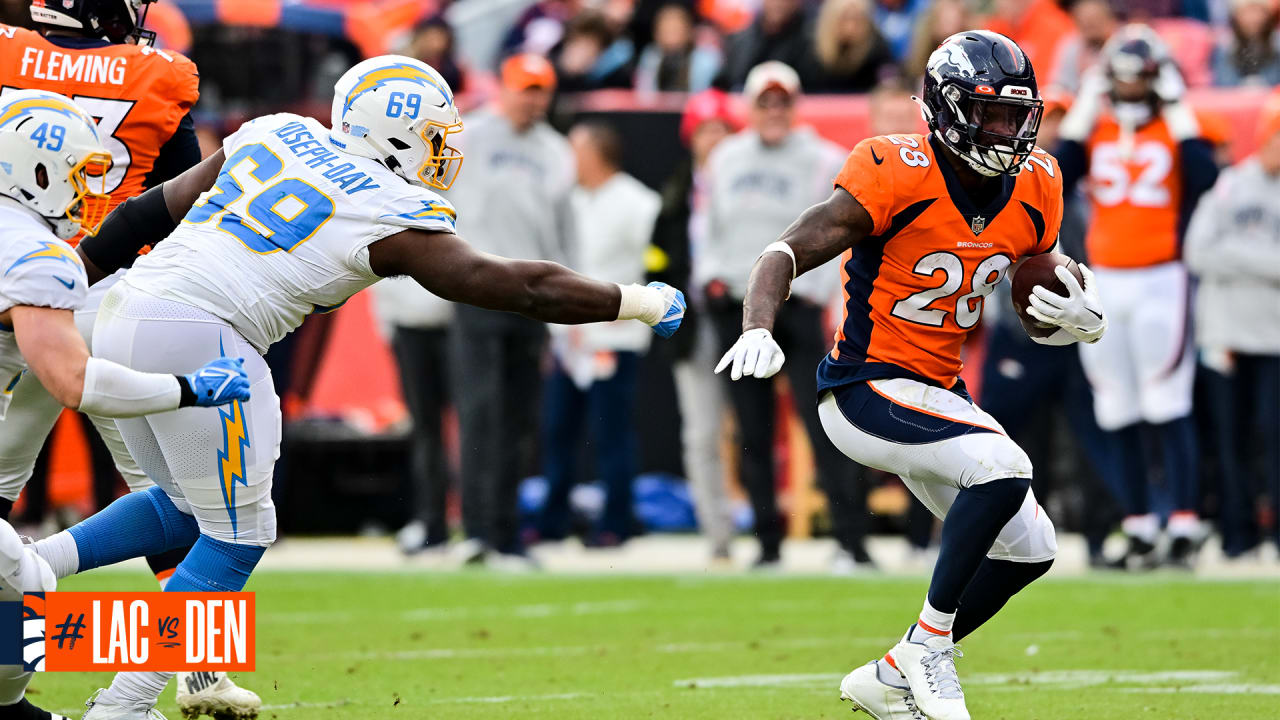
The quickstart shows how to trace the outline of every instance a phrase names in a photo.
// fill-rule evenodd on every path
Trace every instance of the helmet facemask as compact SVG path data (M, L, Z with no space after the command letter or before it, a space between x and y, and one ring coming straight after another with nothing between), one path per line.
M66 218L79 226L84 233L91 236L96 234L109 211L110 196L105 189L106 176L112 164L111 156L106 153L91 153L71 169L69 176L70 182L75 191L74 199L65 211Z
M959 155L976 171L985 176L1014 175L1019 173L1023 164L1033 151L1043 110L1043 102L1037 98L998 96L988 87L983 86L976 92L952 85L944 85L940 90L943 100L951 109L951 115L957 120L949 127L939 126L938 133L945 144ZM988 95L980 91L984 89L992 91Z
M463 161L463 153L448 144L448 134L462 131L464 125L460 121L449 126L423 118L419 120L413 129L424 140L429 151L416 176L428 186L444 191L448 190L456 180Z

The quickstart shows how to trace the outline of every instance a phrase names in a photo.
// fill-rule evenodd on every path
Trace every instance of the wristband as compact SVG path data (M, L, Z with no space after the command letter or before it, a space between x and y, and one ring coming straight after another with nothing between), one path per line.
M619 320L637 319L652 327L662 321L666 308L666 302L661 292L653 288L636 284L624 285L618 284L621 294L618 316Z
M185 377L180 375L173 376L178 380L180 394L179 401L179 408L196 406L197 398L189 380Z

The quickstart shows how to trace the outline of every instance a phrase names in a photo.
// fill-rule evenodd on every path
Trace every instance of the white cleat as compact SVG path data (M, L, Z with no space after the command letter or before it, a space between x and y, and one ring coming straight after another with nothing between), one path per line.
M184 718L193 719L206 714L218 720L246 720L258 717L261 701L256 693L238 686L224 672L202 671L196 672L176 673L177 693L176 700Z
M914 624L904 637L889 653L895 665L906 679L919 709L931 720L970 720L970 715L966 708L963 693L954 664L954 659L962 654L949 637L918 631Z
M164 716L153 707L143 710L116 704L101 697L105 689L98 689L86 702L87 710L80 720L166 720Z
M840 699L851 702L854 712L861 710L876 720L927 720L926 716L917 708L908 684L897 674L887 682L881 679L878 662L873 661L854 670L844 677L840 684Z

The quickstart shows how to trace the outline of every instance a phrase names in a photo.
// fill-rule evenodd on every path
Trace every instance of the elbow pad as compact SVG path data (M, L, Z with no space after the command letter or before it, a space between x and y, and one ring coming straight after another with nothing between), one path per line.
M80 244L81 250L91 262L108 275L123 267L130 267L143 247L156 244L168 236L178 225L170 215L163 193L164 185L160 185L127 200L110 213L97 234L83 239Z
M117 418L134 417L173 410L179 408L184 397L182 382L174 375L139 372L101 358L89 357L86 364L81 402L78 410L93 416Z

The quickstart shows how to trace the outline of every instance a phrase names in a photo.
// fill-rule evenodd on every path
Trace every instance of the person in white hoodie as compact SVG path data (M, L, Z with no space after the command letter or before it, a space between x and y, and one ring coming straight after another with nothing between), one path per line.
M649 338L622 323L608 323L589 328L551 328L554 366L544 386L543 463L549 493L537 527L542 539L561 539L570 531L569 495L576 478L574 462L583 432L589 436L597 470L607 489L603 515L587 539L589 544L604 546L621 544L631 533L634 525L631 485L636 469L637 442L634 421L634 405L639 358L649 347ZM576 233L568 255L570 267L618 282L642 282L645 276L644 258L661 204L659 195L622 170L623 140L616 130L601 121L589 121L575 126L568 136L577 164L577 185L569 196Z
M1221 527L1224 553L1231 558L1249 551L1260 543L1255 500L1263 490L1270 497L1272 517L1280 516L1280 374L1280 92L1273 95L1260 120L1258 152L1222 173L1214 189L1203 197L1191 221L1184 246L1185 263L1200 282L1195 302L1196 339L1209 391L1205 395L1221 458ZM1273 540L1280 546L1280 530L1273 526Z

